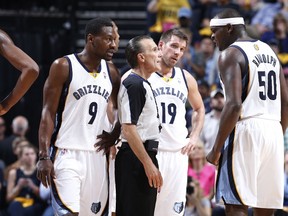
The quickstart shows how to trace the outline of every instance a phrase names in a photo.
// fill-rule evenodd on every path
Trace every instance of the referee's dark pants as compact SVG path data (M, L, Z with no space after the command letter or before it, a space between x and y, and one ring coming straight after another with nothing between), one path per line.
M157 193L157 189L150 187L144 168L142 164L128 145L127 143L123 144L116 156L115 163L115 172L116 194L116 216L153 216L154 214L155 205ZM157 151L146 151L149 155L156 167L158 167L158 163L156 157Z

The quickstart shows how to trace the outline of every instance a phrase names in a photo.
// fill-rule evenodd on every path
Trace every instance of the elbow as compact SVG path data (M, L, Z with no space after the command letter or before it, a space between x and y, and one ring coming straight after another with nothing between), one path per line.
M32 65L29 70L29 74L31 74L31 76L32 76L36 79L39 75L40 71L39 67L36 63Z
M30 76L28 77L32 80L36 80L39 74L39 72L40 70L38 65L34 62L32 63L30 62L22 71L22 73L27 74L24 76Z

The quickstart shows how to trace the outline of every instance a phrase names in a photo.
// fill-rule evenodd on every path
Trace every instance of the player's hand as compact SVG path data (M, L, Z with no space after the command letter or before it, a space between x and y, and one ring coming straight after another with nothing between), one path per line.
M221 152L216 152L213 147L212 150L207 154L206 158L208 162L216 166L219 164L219 160L221 155Z
M51 178L55 178L55 176L53 164L51 160L39 160L37 164L37 177L42 183L46 188L51 185Z
M183 147L181 151L182 154L185 154L190 155L194 149L195 146L198 140L189 139L188 144Z
M18 183L17 181L17 186L21 189L24 187L26 187L28 183L26 178L19 178Z
M119 134L113 133L114 132L109 133L103 130L102 134L98 135L96 138L100 140L93 146L97 149L97 152L104 150L104 154L107 154L109 152L110 148L111 147L118 143Z
M163 179L161 174L158 168L154 165L152 161L143 166L145 167L144 168L146 175L147 176L150 187L153 187L158 189L158 192L160 192L160 189L163 184Z

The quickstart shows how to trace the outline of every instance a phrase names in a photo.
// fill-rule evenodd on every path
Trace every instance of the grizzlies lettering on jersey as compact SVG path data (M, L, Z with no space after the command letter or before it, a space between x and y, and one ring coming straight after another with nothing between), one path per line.
M78 150L88 150L93 151L95 150L94 145L96 142L97 135L102 133L103 129L103 124L106 114L108 99L112 90L112 84L109 69L106 61L102 59L99 68L97 72L89 72L88 70L80 60L76 54L65 56L69 63L69 79L63 89L59 104L58 110L57 111L56 128L52 138L56 139L55 146L62 148Z
M186 138L188 134L188 131L186 127L186 122L185 115L186 111L185 106L187 100L188 94L188 89L184 73L180 68L174 67L172 72L172 76L169 78L164 77L160 74L156 72L152 74L148 80L151 84L158 105L161 123L162 123L162 129L160 138L159 143L159 150L179 150L187 144Z
M231 46L239 49L243 54L246 59L246 69L242 76L242 103L243 103L241 115L241 119L252 117L256 117L260 118L280 121L281 115L281 108L280 75L280 63L276 55L268 45L258 40L251 41L241 41L233 43Z

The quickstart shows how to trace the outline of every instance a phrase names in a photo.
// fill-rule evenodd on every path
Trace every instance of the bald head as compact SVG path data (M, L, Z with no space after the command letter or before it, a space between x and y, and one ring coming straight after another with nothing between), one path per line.
M18 116L14 118L12 122L12 129L14 134L21 136L25 136L26 133L29 127L28 119L23 116Z

